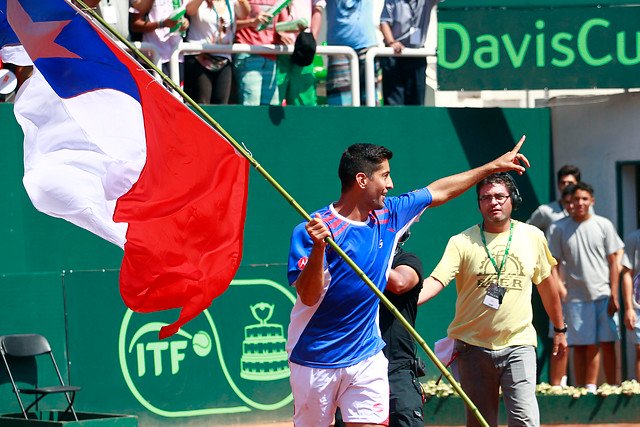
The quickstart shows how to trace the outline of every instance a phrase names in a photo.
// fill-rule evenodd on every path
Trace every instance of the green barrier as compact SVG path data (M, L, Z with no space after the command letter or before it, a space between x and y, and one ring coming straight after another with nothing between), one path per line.
M0 301L16 301L0 313L0 334L34 332L43 334L51 341L67 382L83 387L76 397L76 409L86 412L134 414L142 425L217 425L291 420L292 406L283 346L294 296L286 281L286 266L291 229L302 219L255 171L251 172L243 260L233 285L204 313L186 325L179 334L159 343L156 330L176 316L175 312L136 314L127 311L118 293L118 269L122 254L120 249L64 221L34 211L22 188L21 134L12 116L11 105L0 105L0 139L5 142L5 168L0 170L7 205L0 213ZM342 151L351 143L364 141L386 145L395 152L391 163L395 194L422 186L436 179L481 164L510 149L523 133L528 136L524 151L533 165L528 173L516 178L525 202L515 217L525 220L539 203L548 201L552 193L549 110L401 108L305 108L210 106L205 109L252 152L255 158L310 212L338 197L337 165ZM449 237L479 220L473 190L442 207L427 211L413 228L413 237L405 246L422 258L427 272L435 266ZM421 308L416 327L428 344L444 336L454 311L455 289L449 286L436 299ZM0 388L0 414L18 412L17 403L4 383ZM546 343L546 319L541 317L542 327L536 325ZM437 375L430 366L428 376Z

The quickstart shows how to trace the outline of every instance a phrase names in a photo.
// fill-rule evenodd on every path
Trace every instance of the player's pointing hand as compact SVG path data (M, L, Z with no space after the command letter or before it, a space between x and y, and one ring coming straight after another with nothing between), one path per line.
M525 166L530 168L530 164L525 155L519 152L527 136L522 136L522 137L513 149L497 159L495 161L498 168L497 172L505 172L513 170L514 171L521 175L526 171Z

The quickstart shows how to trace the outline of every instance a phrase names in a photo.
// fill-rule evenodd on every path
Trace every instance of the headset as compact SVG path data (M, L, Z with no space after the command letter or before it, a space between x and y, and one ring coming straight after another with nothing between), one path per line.
M508 181L510 182L512 188L510 191L510 195L512 202L513 210L517 210L520 206L523 200L520 194L517 186L512 176L505 172L500 174L502 176Z

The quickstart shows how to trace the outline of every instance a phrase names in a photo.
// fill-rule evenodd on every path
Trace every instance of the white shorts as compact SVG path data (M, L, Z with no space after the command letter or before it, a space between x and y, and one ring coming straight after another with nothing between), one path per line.
M350 423L366 423L384 425L388 425L389 409L389 389L387 372L388 362L381 350L379 353L352 366L344 368L311 368L290 362L290 381L294 399L294 415L293 419L295 427L328 427L332 423L337 407L341 409L343 420Z

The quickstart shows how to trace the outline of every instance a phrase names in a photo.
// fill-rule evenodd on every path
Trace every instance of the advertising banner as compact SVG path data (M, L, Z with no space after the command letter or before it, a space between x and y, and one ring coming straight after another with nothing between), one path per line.
M640 87L640 75L637 71L640 57L640 6L590 7L528 8L440 9L438 15L438 82L440 90L490 90L620 88Z

